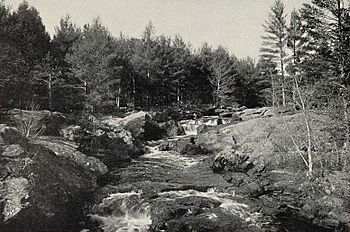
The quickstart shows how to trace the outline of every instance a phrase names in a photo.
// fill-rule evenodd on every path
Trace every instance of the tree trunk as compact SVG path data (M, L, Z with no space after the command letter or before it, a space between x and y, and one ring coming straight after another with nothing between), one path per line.
M302 95L300 88L297 81L296 77L294 75L294 80L296 88L298 92L299 97L302 108L304 121L307 132L307 143L308 143L307 147L308 165L308 175L311 176L313 172L313 163L312 146L312 142L311 129L309 121L308 109L307 109L305 104L305 100Z
M119 110L120 106L120 100L121 90L121 86L119 85L117 90L115 104L116 102L116 106Z
M274 108L276 104L275 93L275 88L274 79L270 68L269 71L271 80L271 84L272 96L272 105Z
M281 69L282 85L282 105L285 106L286 106L286 92L285 85L286 79L285 81L284 66L283 53L283 49L284 48L280 47L280 61ZM283 42L281 41L280 41L281 43Z
M180 82L178 79L177 84L177 90L176 99L178 105L180 102Z
M134 108L136 104L135 103L136 99L135 95L136 97L136 85L135 78L133 75L132 80L132 107Z
M49 77L48 86L49 102L50 117L52 118L53 114L52 94L52 77L50 73Z
M343 101L344 115L344 119L346 128L346 132L345 137L344 147L346 150L346 152L349 152L350 150L350 136L349 131L350 133L349 120L349 115L347 99L346 95L348 94L344 93L343 96Z

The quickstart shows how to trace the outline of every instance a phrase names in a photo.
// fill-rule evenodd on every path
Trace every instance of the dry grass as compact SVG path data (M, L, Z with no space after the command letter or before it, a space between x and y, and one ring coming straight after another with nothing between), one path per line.
M41 135L44 132L45 128L41 118L38 117L33 114L24 114L22 113L15 117L14 118L15 126L23 136L29 139L31 139ZM32 103L31 103L27 105L26 110L29 111L37 111L41 108L39 106Z

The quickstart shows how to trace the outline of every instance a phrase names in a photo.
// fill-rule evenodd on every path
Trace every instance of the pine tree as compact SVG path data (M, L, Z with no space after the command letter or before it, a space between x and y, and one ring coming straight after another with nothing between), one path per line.
M13 107L23 107L26 101L37 101L38 95L35 91L35 82L33 78L32 73L36 65L40 64L42 60L46 55L49 50L49 46L50 38L42 22L38 11L34 7L30 7L27 2L24 2L19 5L18 9L11 14L8 14L6 21L1 27L5 29L5 33L1 39L4 46L1 46L4 50L7 62L6 69L9 71L7 77L8 81L5 87L5 94L7 103Z
M183 99L183 90L186 84L187 79L189 75L189 71L187 67L188 62L190 55L191 57L191 52L190 50L183 40L179 35L176 35L172 43L173 49L174 62L173 65L170 75L171 80L175 89L176 103L179 104Z
M294 9L291 14L290 23L290 24L288 28L288 42L287 46L289 47L291 51L291 55L288 59L289 63L286 69L292 77L293 84L292 97L295 108L298 104L296 85L300 85L301 78L300 71L300 62L302 57L301 56L302 51L301 49L303 44L302 41L302 23L301 18L298 12Z
M227 102L231 98L232 101L233 90L235 82L236 71L234 66L235 58L230 57L227 50L220 46L212 52L212 58L211 63L212 75L209 80L213 87L213 94L214 102L216 106L221 106L225 101Z
M115 48L115 43L109 32L101 23L99 19L95 19L91 25L85 25L81 37L73 45L71 54L66 54L66 61L71 67L71 69L74 74L80 81L81 86L84 87L87 103L87 107L94 112L96 112L98 106L102 103L107 90L103 88L107 86L102 84L105 83L108 77L106 73L107 67L107 59L113 52Z
M350 36L350 11L349 6L345 5L344 1L340 0L326 0L324 1L316 0L311 1L321 13L325 29L325 35L328 43L332 47L329 51L328 57L322 57L327 60L329 67L327 74L327 82L331 85L335 86L338 90L338 92L341 96L343 105L344 119L346 130L345 137L347 151L350 151L350 121L349 116L350 112L348 102L350 99L350 63L349 58L350 50L349 46ZM326 58L330 57L330 59Z
M287 31L286 20L285 8L282 0L275 0L274 4L271 8L271 11L268 18L263 26L266 34L263 38L263 46L260 50L262 56L264 60L269 60L272 62L274 62L279 69L279 79L278 81L281 85L282 105L285 106L287 101L287 77L285 72L286 60ZM276 92L276 85L273 81L271 84L273 91L271 92ZM275 103L274 95L273 98L273 103ZM270 78L273 80L273 77Z
M79 39L81 35L81 31L80 30L72 21L70 16L66 15L65 17L60 19L59 26L55 26L55 33L51 42L51 53L54 58L55 56L55 61L57 66L61 67L63 69L68 68L68 64L67 64L65 59L66 55L72 52L72 48L74 43Z
M50 44L50 39L49 35L46 31L38 11L33 7L29 6L25 1L19 5L17 10L11 15L9 19L10 23L9 28L9 38L12 44L16 49L20 51L22 56L29 65L33 66L41 62L41 61L46 55L49 50Z
M250 108L259 107L266 105L266 93L270 87L270 82L264 75L260 75L260 71L262 71L262 67L258 66L261 64L255 65L255 64L252 58L248 57L247 58L238 60L235 65L237 70L236 82L234 86L234 92L235 100L241 105L246 106Z
M157 88L153 88L157 78L157 67L160 61L156 54L157 44L155 34L155 29L152 23L153 22L149 22L144 31L141 39L135 41L133 52L132 62L139 77L136 91L138 92L136 101L138 105L145 106L149 109L153 104L155 100L154 95L156 94Z

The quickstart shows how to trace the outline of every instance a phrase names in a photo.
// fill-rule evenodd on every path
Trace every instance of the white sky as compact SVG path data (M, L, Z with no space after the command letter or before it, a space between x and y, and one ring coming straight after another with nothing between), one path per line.
M90 22L95 18L99 16L104 24L111 31L113 35L118 36L121 31L128 36L139 37L150 19L156 28L156 34L163 34L171 36L179 34L195 48L206 42L214 46L222 45L237 56L242 58L248 56L257 59L261 42L261 36L263 33L262 25L268 14L270 6L272 5L274 0L27 0L28 3L38 9L46 28L52 36L54 32L54 28L58 23L61 17L67 13L71 15L73 21L79 26L83 25ZM287 12L291 12L294 7L299 8L303 2L307 2L310 0L284 0ZM16 9L21 0L5 0L6 3Z

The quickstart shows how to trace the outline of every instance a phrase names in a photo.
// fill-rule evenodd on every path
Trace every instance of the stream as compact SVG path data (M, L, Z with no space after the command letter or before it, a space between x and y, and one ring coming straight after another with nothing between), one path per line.
M94 207L93 212L90 216L91 220L97 221L104 232L121 232L164 231L206 231L231 231L226 228L242 227L251 228L246 231L254 231L253 228L259 228L259 213L251 211L245 200L236 195L234 191L228 190L230 186L220 175L212 172L206 156L199 155L189 156L182 155L174 151L159 151L159 145L154 144L148 146L148 153L136 160L126 167L114 170L110 173L114 178L113 186L109 187L114 190L98 204Z

